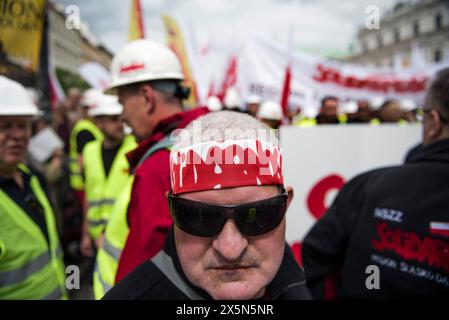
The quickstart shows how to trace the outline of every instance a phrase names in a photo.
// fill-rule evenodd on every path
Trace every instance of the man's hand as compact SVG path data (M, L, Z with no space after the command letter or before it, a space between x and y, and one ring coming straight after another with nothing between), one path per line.
M93 246L92 241L88 233L83 233L82 238L81 236L80 250L83 256L88 257L92 257L94 254Z

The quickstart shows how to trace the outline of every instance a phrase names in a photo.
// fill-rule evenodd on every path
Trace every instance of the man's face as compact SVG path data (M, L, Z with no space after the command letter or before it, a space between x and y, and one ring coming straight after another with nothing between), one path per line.
M27 116L0 116L0 166L15 166L24 160L27 150L28 143L31 136L31 117Z
M122 118L125 123L133 129L133 133L136 137L138 141L142 141L146 139L151 133L153 129L152 125L150 124L149 117L152 117L148 113L148 102L143 94L136 90L125 87L121 87L118 92L119 102L123 105L123 109Z
M249 114L253 115L251 116L256 116L260 105L257 103L249 103L247 107L248 109Z
M95 122L101 130L105 136L112 140L118 141L123 139L124 135L123 122L120 116L116 115L117 116L103 116L97 117Z
M80 103L82 96L81 92L80 91L75 89L72 89L68 91L67 101L70 108L74 108L78 106Z
M389 106L385 106L381 112L381 115L382 121L391 123L398 122L402 117L402 111L401 111L399 103L395 102L393 102L388 105Z
M325 116L330 118L337 117L338 109L338 101L334 99L327 99L323 105L322 108L322 114Z
M263 235L251 237L242 235L233 221L228 220L218 236L208 238L193 236L181 230L175 226L174 231L177 252L184 272L191 283L205 290L215 299L253 299L263 296L265 287L272 281L280 266L283 257L285 241L285 216L280 225L275 229ZM234 205L261 200L274 197L280 194L279 189L274 186L249 186L218 190L214 190L190 193L181 196L188 199L218 205Z

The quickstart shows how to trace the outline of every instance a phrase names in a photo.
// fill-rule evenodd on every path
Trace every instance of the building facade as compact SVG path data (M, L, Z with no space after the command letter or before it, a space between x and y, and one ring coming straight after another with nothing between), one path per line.
M66 27L66 22L65 7L50 0L48 13L49 19L49 44L51 61L55 68L63 69L71 72L77 74L80 66L87 62L96 62L108 69L112 60L113 55L100 43L99 43L88 29L87 26L82 24L80 29L70 29Z
M366 65L381 66L398 66L406 68L415 65L419 59L427 64L439 63L449 60L449 0L422 0L413 2L399 3L392 10L381 17L379 29L368 29L364 27L359 30L355 47L355 53L345 61Z

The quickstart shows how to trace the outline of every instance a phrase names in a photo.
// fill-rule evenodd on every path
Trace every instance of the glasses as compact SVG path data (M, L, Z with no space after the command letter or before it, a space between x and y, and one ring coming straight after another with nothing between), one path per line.
M435 109L422 108L418 108L413 110L413 113L418 121L421 122L423 121L424 117L424 115L431 112L431 111L435 111L439 116L441 120L441 122L446 123L448 123L448 121L442 114L442 113Z
M258 236L269 232L278 227L285 215L287 208L287 203L288 195L284 189L281 195L271 198L253 202L236 205L217 205L200 202L178 197L170 194L168 197L169 209L174 221L175 225L183 231L192 235L200 237L212 237L216 236L220 233L228 219L232 219L241 233L246 236Z

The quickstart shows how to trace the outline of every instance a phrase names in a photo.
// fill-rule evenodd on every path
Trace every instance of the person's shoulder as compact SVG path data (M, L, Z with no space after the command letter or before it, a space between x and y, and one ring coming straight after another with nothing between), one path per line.
M169 173L169 165L170 151L165 148L156 151L150 156L137 168L136 172L136 176L144 176L151 175L153 176L162 175L166 176L167 173Z
M91 152L97 151L101 149L102 142L98 140L93 140L86 143L83 149L83 153L87 154Z
M143 263L130 273L110 290L103 298L105 300L139 300L146 296L157 283L164 280L162 274L150 260Z
M373 180L386 176L390 175L398 170L401 170L403 166L391 166L387 167L378 168L363 172L350 179L345 185L345 189L358 188L369 183Z
M146 261L139 266L124 278L103 297L103 300L160 300L183 299L187 299L163 274L151 261Z

